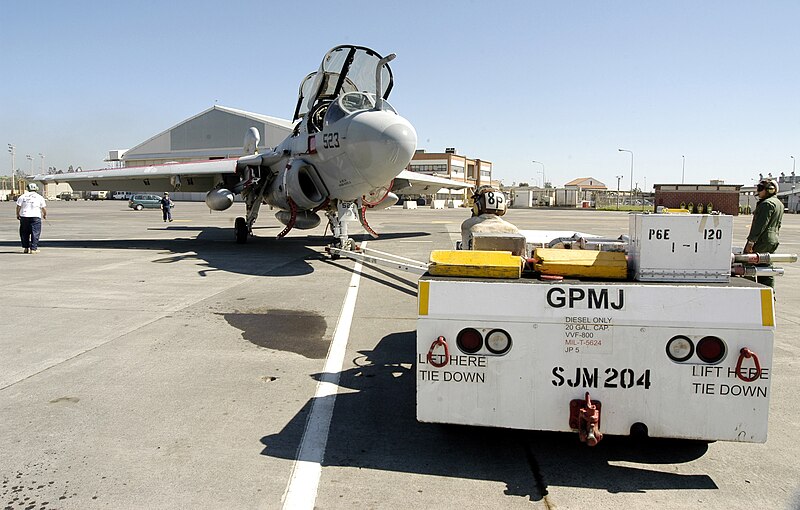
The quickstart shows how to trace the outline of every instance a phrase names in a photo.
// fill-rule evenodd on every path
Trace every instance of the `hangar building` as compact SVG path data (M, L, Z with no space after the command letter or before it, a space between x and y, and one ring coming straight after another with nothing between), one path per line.
M259 151L274 147L291 133L293 125L291 121L218 105L214 106L154 136L130 149L110 151L108 160L112 165L137 166L155 165L170 162L179 162L233 158L242 156L245 134L251 126L257 128L260 134ZM205 193L176 192L171 195L177 200L190 200L201 201L205 199ZM141 190L122 190L126 191L143 191Z
M126 166L142 166L158 164L166 162L177 162L219 159L242 156L244 136L250 127L257 127L261 138L259 149L274 147L290 134L293 125L290 121L217 105L210 108L156 135L123 153L121 159Z

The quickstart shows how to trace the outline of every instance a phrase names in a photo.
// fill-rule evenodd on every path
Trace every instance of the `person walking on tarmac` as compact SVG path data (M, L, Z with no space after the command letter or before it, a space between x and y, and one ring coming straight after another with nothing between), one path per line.
M762 179L756 187L759 200L754 211L751 227L743 251L745 253L774 253L779 245L779 235L784 209L784 205L777 196L778 186L773 179ZM760 276L756 278L759 283L770 286L774 289L774 276ZM759 264L758 267L771 267L771 264Z
M491 186L485 185L479 187L473 196L472 216L463 222L461 226L462 239L461 244L461 250L472 250L472 233L519 233L517 227L501 218L507 210L505 195Z
M46 201L38 192L38 186L35 182L27 184L27 191L18 198L16 204L16 216L20 223L19 232L24 253L39 254L38 244L41 232L42 223L42 219L46 219L47 214L46 207Z
M160 207L162 211L163 219L164 222L173 222L171 210L174 205L169 196L169 192L165 192L163 197L160 203Z

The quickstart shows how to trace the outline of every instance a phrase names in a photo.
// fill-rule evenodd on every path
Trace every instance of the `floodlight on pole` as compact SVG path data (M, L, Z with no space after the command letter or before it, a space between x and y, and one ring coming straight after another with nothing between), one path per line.
M633 189L634 181L633 183L634 169L634 155L633 151L627 149L619 148L618 151L625 152L627 152L631 154L631 178L630 183L631 187L630 190L632 194L633 192L634 187Z
M41 159L40 172L40 173L44 173L43 168L44 163L45 155L41 153L37 154L39 155Z
M26 158L29 162L29 174L31 174L32 176L33 170L32 171L33 165L33 158L30 154L26 155Z

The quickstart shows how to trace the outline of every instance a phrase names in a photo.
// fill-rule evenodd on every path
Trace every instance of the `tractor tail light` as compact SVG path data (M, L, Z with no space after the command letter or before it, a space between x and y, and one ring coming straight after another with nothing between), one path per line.
M722 360L726 354L726 347L724 342L720 338L713 336L705 336L697 344L696 351L699 358L706 363L714 364Z
M458 333L456 340L457 345L460 350L468 354L473 354L479 351L483 345L483 338L480 332L473 328L465 328Z

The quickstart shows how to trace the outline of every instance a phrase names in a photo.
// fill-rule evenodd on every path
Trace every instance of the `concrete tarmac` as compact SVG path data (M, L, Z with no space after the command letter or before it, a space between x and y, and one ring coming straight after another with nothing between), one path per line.
M282 228L265 207L253 238L245 246L233 243L233 219L244 207L211 215L203 203L177 203L172 223L162 223L159 210L130 211L124 201L66 202L48 202L49 220L44 223L40 255L22 255L12 203L0 204L0 508L67 509L120 508L282 508L284 496L314 489L293 479L309 413L334 404L313 508L556 508L703 509L800 508L800 446L795 440L800 349L800 265L785 264L786 274L779 278L769 437L765 444L655 440L639 443L624 437L607 437L593 450L579 443L576 435L423 424L415 421L414 345L417 308L415 275L384 268L362 268L336 396L314 396L319 381L331 379L324 367L333 335L344 322L355 263L324 256L325 226L275 239ZM468 210L394 209L370 213L370 223L382 238L368 241L369 247L424 261L431 250L452 248ZM611 236L628 232L627 213L574 210L511 210L506 218L524 229L575 230ZM786 215L781 233L781 252L800 253L800 216ZM735 239L743 244L751 217L735 217ZM351 223L359 241L364 232Z

